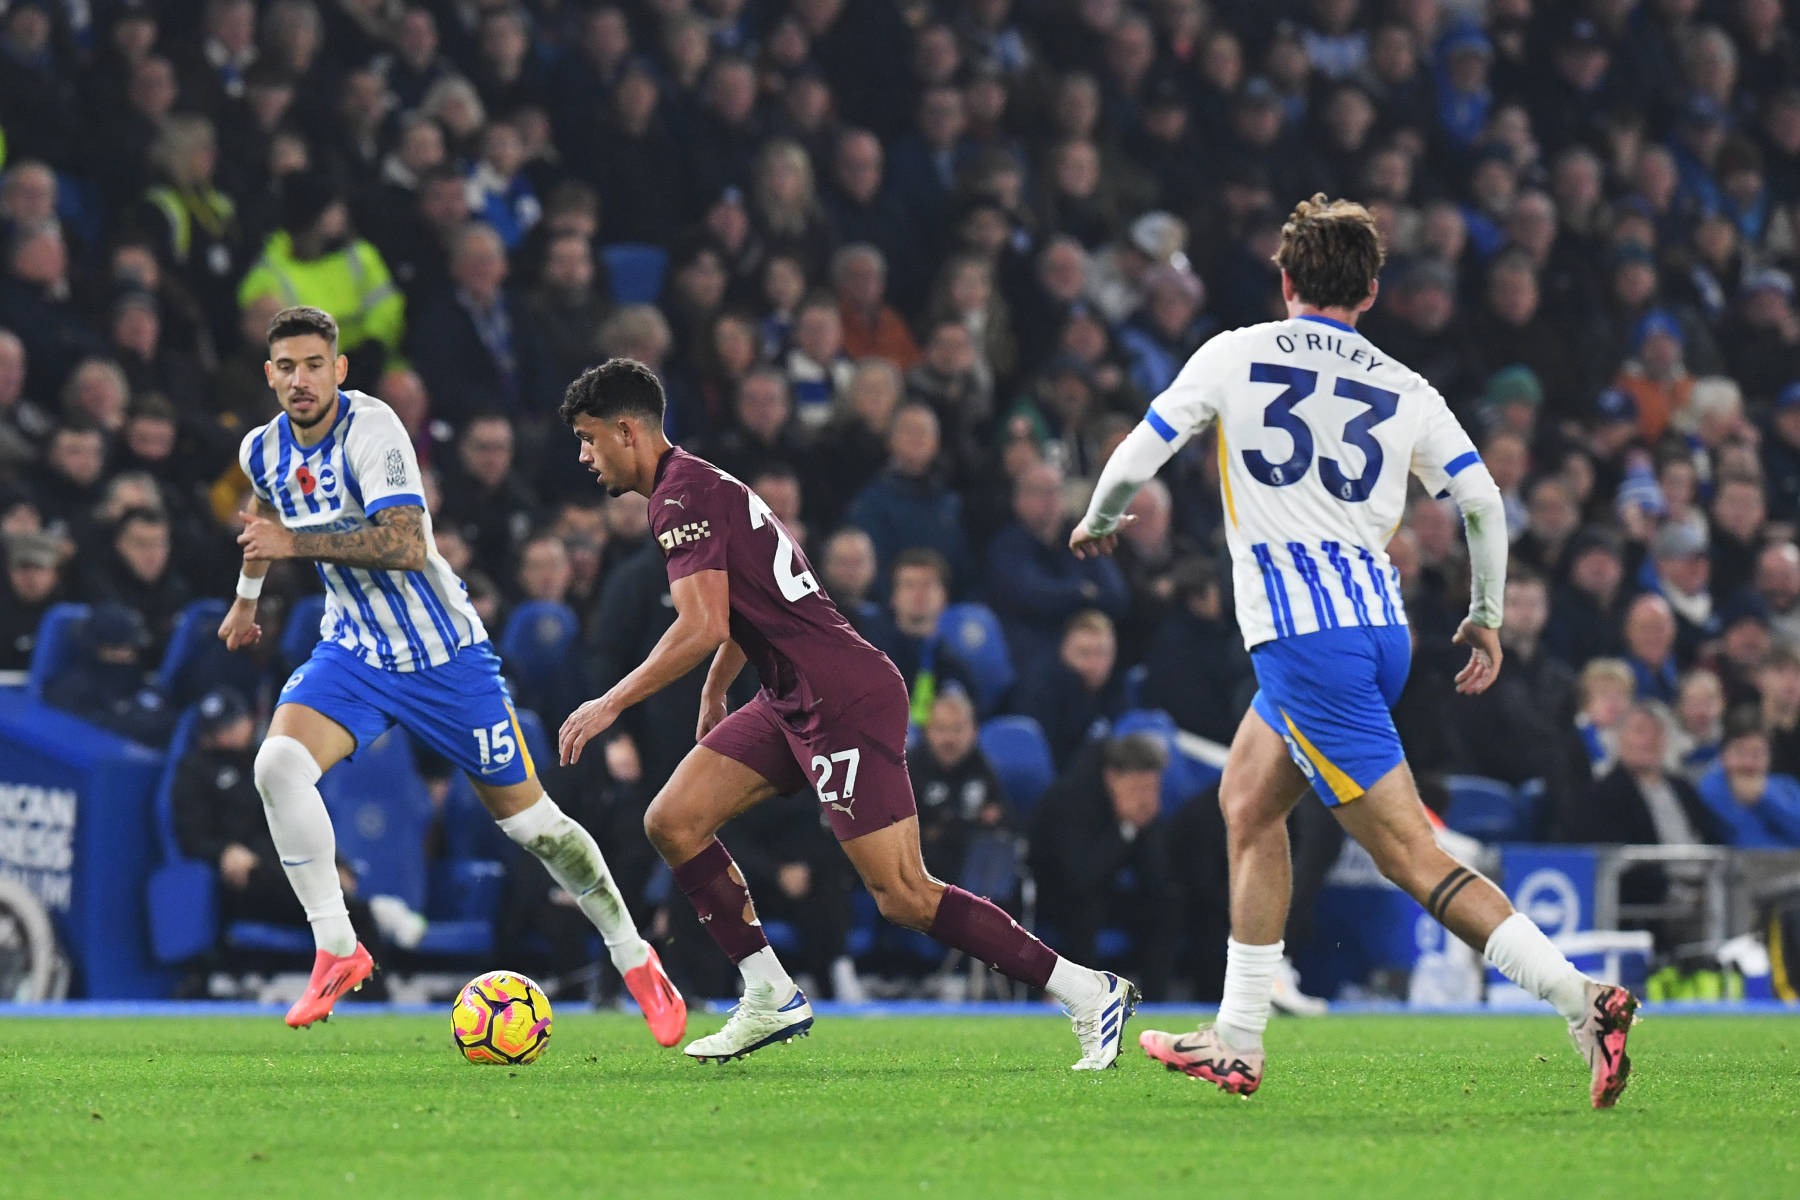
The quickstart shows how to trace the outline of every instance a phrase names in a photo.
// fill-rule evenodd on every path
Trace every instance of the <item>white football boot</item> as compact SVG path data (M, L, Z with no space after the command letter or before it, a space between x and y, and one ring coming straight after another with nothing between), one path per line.
M815 1019L805 993L797 987L786 1001L779 1001L772 988L765 984L747 984L742 1000L733 1008L725 1026L717 1032L689 1043L684 1049L685 1054L699 1061L725 1061L746 1056L764 1047L807 1035Z
M1291 960L1284 957L1276 968L1271 995L1271 1005L1275 1010L1292 1016L1309 1017L1325 1015L1329 1009L1329 1002L1324 999L1306 994L1301 990L1299 976Z
M1124 1026L1141 999L1141 993L1133 983L1110 972L1095 971L1101 986L1093 1000L1071 1006L1067 1009L1082 1050L1082 1057L1071 1070L1102 1070L1116 1065L1123 1041Z

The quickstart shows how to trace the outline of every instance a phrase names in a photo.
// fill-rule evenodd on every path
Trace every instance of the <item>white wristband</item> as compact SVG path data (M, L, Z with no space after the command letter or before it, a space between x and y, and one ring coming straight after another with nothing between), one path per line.
M251 600L259 599L265 580L265 576L251 577L240 571L236 588L236 595L240 598Z

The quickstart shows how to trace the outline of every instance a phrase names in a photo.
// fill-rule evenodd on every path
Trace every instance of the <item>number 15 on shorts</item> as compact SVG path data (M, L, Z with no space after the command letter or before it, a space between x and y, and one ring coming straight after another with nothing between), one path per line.
M815 786L822 803L832 806L849 813L854 802L854 792L860 760L860 749L852 748L827 755L815 755L811 763L811 769L819 774ZM828 790L838 764L843 764L844 769L840 790Z

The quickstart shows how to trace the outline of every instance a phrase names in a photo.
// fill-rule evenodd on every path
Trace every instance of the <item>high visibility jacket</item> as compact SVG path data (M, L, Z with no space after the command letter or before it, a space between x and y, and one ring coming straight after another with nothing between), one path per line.
M332 314L339 324L341 348L349 351L371 340L381 343L391 355L397 354L404 332L405 318L404 301L376 247L358 239L345 248L307 262L295 258L290 233L280 229L271 236L262 253L238 287L238 304L243 307L268 294L278 297L284 305L312 305Z

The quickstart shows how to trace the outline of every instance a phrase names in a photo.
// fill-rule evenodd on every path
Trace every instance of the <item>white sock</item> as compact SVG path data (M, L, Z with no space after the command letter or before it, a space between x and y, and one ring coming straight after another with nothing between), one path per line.
M1577 970L1530 919L1522 913L1514 912L1494 929L1485 947L1484 957L1507 978L1532 995L1548 1002L1567 1020L1574 1021L1584 1014L1587 977Z
M1270 1016L1272 991L1276 973L1283 959L1284 942L1263 945L1249 945L1228 938L1228 957L1222 999L1214 1027L1226 1044L1241 1050L1259 1049Z
M498 819L498 827L513 841L538 858L556 883L574 897L579 908L602 935L614 967L622 973L646 963L651 949L638 932L593 836L563 812L549 795L543 793L533 805L509 817Z
M797 988L771 947L765 946L737 962L747 993L751 987L766 987L772 990L777 1001L784 1002L792 997Z
M358 940L349 920L336 864L335 837L330 818L316 785L321 773L311 753L295 738L279 734L264 741L254 761L254 783L263 800L270 833L291 886L306 913L317 948L338 956L351 954Z
M1090 1002L1097 998L1103 988L1100 979L1094 970L1079 965L1059 955L1045 987L1046 992L1066 1008L1072 1008L1084 1002Z

